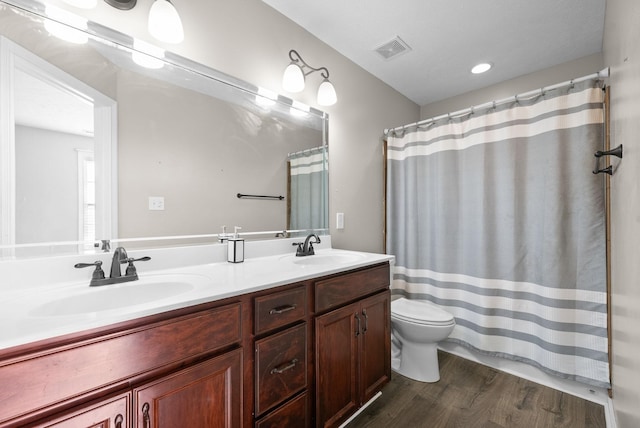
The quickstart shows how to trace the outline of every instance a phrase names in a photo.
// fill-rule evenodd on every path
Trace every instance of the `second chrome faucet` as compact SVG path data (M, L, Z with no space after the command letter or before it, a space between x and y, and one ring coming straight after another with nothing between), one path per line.
M314 243L317 244L321 243L319 236L315 234L311 234L306 237L305 242L293 243L292 245L297 247L296 256L300 257L301 256L305 256L314 255L315 253L313 245ZM313 241L310 240L313 239Z

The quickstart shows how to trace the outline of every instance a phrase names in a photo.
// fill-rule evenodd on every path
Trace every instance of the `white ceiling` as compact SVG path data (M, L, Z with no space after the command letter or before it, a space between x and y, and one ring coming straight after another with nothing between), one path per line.
M15 120L16 124L67 133L89 136L93 136L94 118L93 105L78 97L17 69L14 74L14 94Z
M606 0L323 0L262 0L266 3L366 70L421 106L592 54L601 52ZM374 50L397 36L408 44L412 50L388 60L384 59ZM471 67L480 62L490 62L494 68L482 75L470 74ZM311 58L299 52L313 67L326 66L320 58ZM585 75L598 71L586 70Z

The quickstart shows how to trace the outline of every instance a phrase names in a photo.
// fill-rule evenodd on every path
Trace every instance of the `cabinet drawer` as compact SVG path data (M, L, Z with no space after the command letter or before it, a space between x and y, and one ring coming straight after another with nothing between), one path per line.
M131 399L131 392L120 395L111 399L103 400L96 404L84 407L80 410L49 420L31 425L32 428L53 428L76 427L103 427L126 428L130 427Z
M316 282L315 287L315 311L319 312L351 302L379 290L389 287L389 263L347 274Z
M258 335L273 329L284 326L305 318L307 314L307 289L305 285L300 287L255 298L255 334Z
M256 355L255 386L256 390L255 399L256 414L261 414L303 389L307 386L307 324L302 324L282 332L257 341L255 345Z
M191 358L237 343L241 340L241 303L234 303L229 305L139 327L121 332L82 341L74 345L49 349L36 354L0 363L0 385L11 385L11 388L0 388L0 423L66 400L106 387L119 388L128 385L130 378Z
M299 396L267 415L255 424L255 428L271 428L294 427L310 427L307 394L306 392Z

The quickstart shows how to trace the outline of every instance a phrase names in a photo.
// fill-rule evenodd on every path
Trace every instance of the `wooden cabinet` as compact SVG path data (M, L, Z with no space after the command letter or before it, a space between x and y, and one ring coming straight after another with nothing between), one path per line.
M286 428L290 427L337 426L380 390L390 378L390 317L389 264L383 263L324 277L151 316L0 352L0 427L76 428L227 427Z
M388 289L346 305L316 317L315 325L316 427L330 427L337 426L375 395L390 379L390 293ZM364 286L360 287L365 293L377 288L377 284L384 282L379 275L384 274L385 268L373 275L382 282L375 280L369 283L371 288ZM371 277L373 271L363 271L354 275L360 285ZM340 277L332 280L330 289L335 290L333 286L345 278ZM330 299L320 307L337 307ZM344 294L335 293L337 300L344 300ZM349 300L357 297L347 292Z
M259 337L255 342L255 398L254 409L256 420L255 426L266 427L308 426L309 416L307 387L308 383L308 351L309 347L308 336L308 284L259 296L254 299L255 317L255 333Z
M112 398L103 400L93 404L83 406L80 410L73 412L64 415L39 424L34 424L32 428L61 428L65 427L84 428L130 428L130 423L131 393L128 392Z
M219 427L237 427L241 426L242 380L242 352L238 349L146 384L133 390L136 413L134 427L143 428L178 427L202 428Z
M35 426L57 426L53 422L74 416L73 422L59 422L60 426L85 426L103 426L114 427L118 422L113 418L119 414L124 416L123 427L129 426L131 398L125 415L121 402L100 404L95 409L91 403L109 394L121 392L129 394L134 386L178 371L184 367L217 355L239 345L242 337L241 322L241 303L237 302L157 321L153 316L149 322L134 321L140 325L129 325L108 333L95 333L86 338L55 345L9 358L0 359L0 426L24 426L39 420ZM234 398L241 398L240 391L233 387ZM218 394L229 394L221 385ZM239 369L232 373L240 379ZM115 406L119 406L116 414L112 414ZM235 355L236 351L225 355ZM210 384L213 388L219 384Z

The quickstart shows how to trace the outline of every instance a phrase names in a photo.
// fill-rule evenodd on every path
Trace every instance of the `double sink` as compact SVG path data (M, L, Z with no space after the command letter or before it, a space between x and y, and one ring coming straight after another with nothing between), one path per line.
M147 273L141 272L139 280L118 284L90 287L86 284L75 284L47 297L41 298L27 313L33 317L62 317L106 313L112 311L125 311L143 307L157 306L166 303L186 300L199 296L215 294L225 288L233 287L227 277L216 278L212 275L192 273ZM281 271L311 267L329 267L355 263L366 258L365 254L336 250L330 250L326 253L319 252L313 256L297 257L292 254L276 257L277 261L270 260L272 267L274 262L278 264ZM247 266L239 265L221 264L220 268L232 269L243 269ZM245 264L251 264L247 260Z

